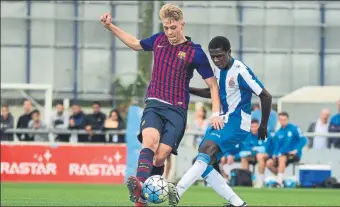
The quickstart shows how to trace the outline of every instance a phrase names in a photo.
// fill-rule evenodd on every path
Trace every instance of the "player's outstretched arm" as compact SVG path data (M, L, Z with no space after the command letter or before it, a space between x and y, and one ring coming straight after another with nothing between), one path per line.
M200 97L207 98L211 98L210 88L199 88L189 87L189 93Z
M118 27L112 24L112 18L110 12L108 12L100 16L100 20L102 24L103 24L105 28L112 32L113 35L117 37L126 45L130 48L137 51L142 50L143 50L142 46L140 44L140 40L128 33L124 31Z
M272 99L272 97L270 93L264 88L260 94L259 95L260 101L261 99L261 103L262 117L261 122L259 130L259 138L261 139L265 139L267 136L267 126L271 109Z

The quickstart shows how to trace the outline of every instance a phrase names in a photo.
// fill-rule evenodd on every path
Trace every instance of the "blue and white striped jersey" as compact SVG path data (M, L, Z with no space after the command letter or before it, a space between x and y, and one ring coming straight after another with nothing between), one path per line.
M251 70L242 62L233 58L232 61L232 66L228 69L220 69L216 67L214 70L214 74L217 79L219 86L219 92L221 100L221 113L223 114L223 118L226 123L231 122L231 124L239 126L241 129L249 132L251 123L251 100L253 92L257 95L261 93L264 87Z

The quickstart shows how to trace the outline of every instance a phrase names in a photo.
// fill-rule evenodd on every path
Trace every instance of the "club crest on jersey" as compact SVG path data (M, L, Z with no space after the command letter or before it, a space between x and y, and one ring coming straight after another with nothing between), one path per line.
M187 58L186 57L186 53L181 51L178 53L178 58L183 59Z
M235 86L235 81L234 77L231 77L228 83L228 84L230 88L234 88Z

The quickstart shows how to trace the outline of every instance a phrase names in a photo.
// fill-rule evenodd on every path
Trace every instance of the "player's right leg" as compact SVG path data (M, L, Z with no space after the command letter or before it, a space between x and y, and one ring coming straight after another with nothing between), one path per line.
M163 123L157 112L157 108L147 106L143 113L141 124L141 132L138 136L138 138L142 143L142 149L139 156L136 176L130 176L127 181L127 188L128 186L130 200L136 204L136 206L142 206L146 203L144 198L141 196L141 192L142 184L150 175L152 170L154 156L159 144Z

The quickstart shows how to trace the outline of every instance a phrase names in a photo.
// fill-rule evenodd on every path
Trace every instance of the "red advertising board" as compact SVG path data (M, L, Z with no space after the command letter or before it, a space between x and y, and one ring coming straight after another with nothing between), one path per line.
M46 182L61 182L84 183L96 183L119 184L124 182L124 178L126 166L126 145L60 145L56 146L46 145L27 145L1 144L1 181Z

